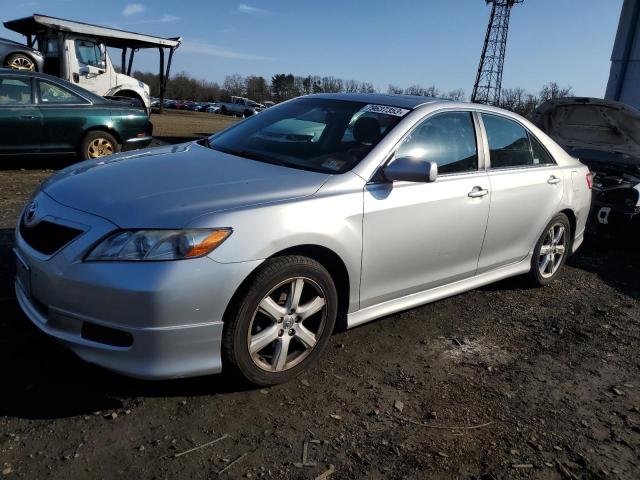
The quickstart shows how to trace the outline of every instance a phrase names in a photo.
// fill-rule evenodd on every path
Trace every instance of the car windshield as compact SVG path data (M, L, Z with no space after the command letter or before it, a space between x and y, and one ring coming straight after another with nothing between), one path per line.
M297 168L327 173L341 173L349 170L362 160L401 119L409 110L401 108L360 102L314 98L300 98L271 108L253 116L231 128L210 137L207 143L210 148L246 158Z

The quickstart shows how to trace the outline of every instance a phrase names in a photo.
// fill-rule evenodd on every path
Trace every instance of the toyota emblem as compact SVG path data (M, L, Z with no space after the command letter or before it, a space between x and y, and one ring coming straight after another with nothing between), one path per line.
M35 200L30 203L25 212L25 223L27 226L31 226L34 222L37 208L37 200L36 202Z

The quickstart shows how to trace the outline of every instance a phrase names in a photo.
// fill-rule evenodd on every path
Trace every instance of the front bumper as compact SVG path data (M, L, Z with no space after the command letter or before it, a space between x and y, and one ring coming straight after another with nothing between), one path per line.
M207 257L186 260L158 262L82 262L89 248L116 226L105 220L58 204L41 192L37 198L39 208L48 214L44 217L84 225L86 231L52 256L46 257L31 248L16 230L15 253L23 271L16 279L15 290L18 301L25 314L43 332L64 344L84 360L132 377L154 379L194 376L221 372L221 356L222 320L227 305L240 284L260 262L219 263ZM132 340L129 345L123 345L84 335L87 326L115 332Z

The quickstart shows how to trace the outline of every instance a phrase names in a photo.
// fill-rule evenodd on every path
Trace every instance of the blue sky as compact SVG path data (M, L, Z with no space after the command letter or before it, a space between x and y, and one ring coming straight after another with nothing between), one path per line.
M162 36L183 36L184 43L174 58L173 72L185 71L196 77L221 82L228 73L255 74L270 77L273 73L318 74L370 82L384 91L389 83L404 87L414 84L435 85L443 90L462 88L470 95L490 10L483 0L329 0L315 1L289 0L204 1L186 0L138 0L130 1L44 0L40 1L0 0L0 19L5 20L40 13ZM504 87L521 87L535 92L547 81L573 86L578 95L603 97L609 73L610 61L622 0L527 0L513 9L503 82ZM157 53L136 56L135 69L157 71ZM19 35L0 27L0 36L19 40Z

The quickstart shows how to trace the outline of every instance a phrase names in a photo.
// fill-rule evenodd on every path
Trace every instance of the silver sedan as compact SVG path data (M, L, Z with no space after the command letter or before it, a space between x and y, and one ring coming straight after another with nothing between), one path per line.
M16 233L16 294L23 311L38 328L67 346L85 360L131 376L151 379L206 375L230 368L255 384L268 385L291 379L318 359L337 323L347 328L516 275L525 275L538 286L553 282L568 255L581 245L590 204L590 172L531 123L512 113L491 107L419 97L353 94L326 94L302 97L280 104L202 141L123 154L77 164L57 173L40 187L22 213Z

